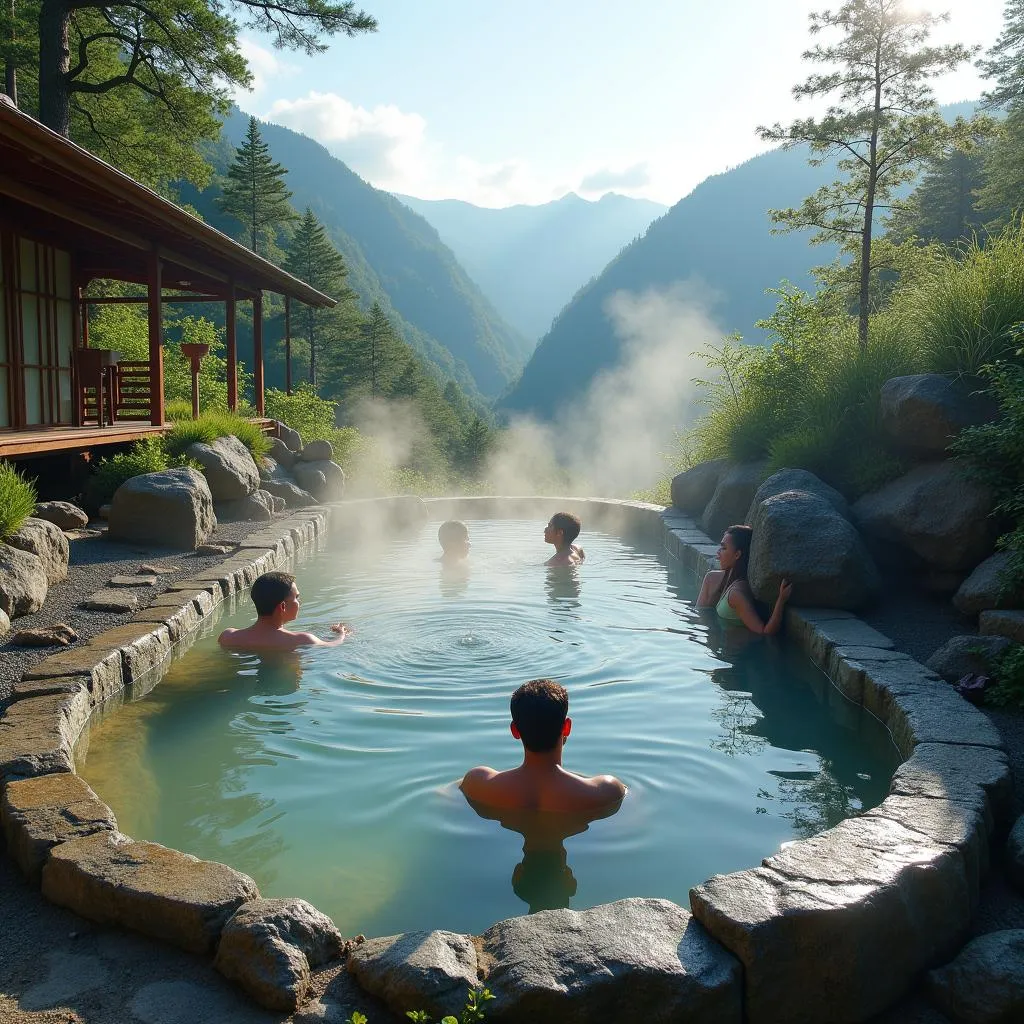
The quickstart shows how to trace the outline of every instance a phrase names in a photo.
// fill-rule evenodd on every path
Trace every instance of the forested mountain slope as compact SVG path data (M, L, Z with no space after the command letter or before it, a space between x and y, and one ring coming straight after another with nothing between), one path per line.
M439 238L436 231L423 219L388 194L373 188L315 141L283 127L265 123L260 129L274 159L288 169L287 186L293 192L292 203L299 211L311 206L349 267L349 285L356 290L364 309L379 301L401 336L443 375L455 378L467 391L493 397L503 390L518 372L529 345L502 319ZM248 117L235 109L227 119L219 145L207 155L219 175L224 173L247 127ZM233 234L238 225L217 210L215 202L220 190L214 185L200 193L184 187L181 198L195 206L210 223Z
M593 202L571 193L555 201L539 205L517 205L500 209L481 208L459 200L426 200L398 195L403 203L426 218L508 323L534 342L546 332L556 314L577 291L668 208L658 203L610 193Z

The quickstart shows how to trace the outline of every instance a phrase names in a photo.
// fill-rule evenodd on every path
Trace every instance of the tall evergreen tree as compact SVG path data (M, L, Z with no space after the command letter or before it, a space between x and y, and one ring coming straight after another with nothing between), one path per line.
M337 305L332 309L319 309L303 304L295 313L300 333L309 347L309 380L315 392L318 387L318 351L321 345L337 344L344 336L350 336L356 331L360 316L355 304L355 294L346 284L347 270L343 258L328 238L324 228L311 210L308 206L288 245L284 265L287 270L316 289L337 300Z
M969 59L975 51L962 45L927 46L932 28L943 19L904 4L902 0L847 0L836 10L810 14L811 35L838 30L842 37L832 45L817 45L804 53L804 60L827 67L793 88L796 99L838 96L823 116L758 129L763 140L782 143L785 149L804 144L810 149L809 163L817 167L834 158L842 177L806 198L800 208L769 211L780 231L816 228L812 243L837 242L852 258L857 277L858 333L862 349L867 346L873 264L872 251L876 211L890 208L896 190L914 177L918 163L967 136L964 121L948 127L936 106L929 80Z
M218 204L222 211L234 217L241 223L248 238L247 245L255 254L268 255L274 251L277 232L286 224L297 218L288 201L292 195L283 181L287 171L282 165L272 160L267 144L263 141L256 118L251 116L245 139L238 149L223 186L223 194Z
M983 97L987 104L994 107L1006 107L1015 102L1024 99L1024 0L1006 0L1003 19L1003 28L996 42L979 64L984 76L995 84Z
M984 183L985 149L966 151L953 149L930 161L928 170L907 201L898 208L889 224L888 237L897 243L913 237L926 242L937 241L947 246L954 246L982 231L985 218L975 195Z
M187 83L199 93L224 106L228 102L232 87L248 85L252 79L236 42L240 25L234 14L242 15L241 25L270 35L276 47L294 49L310 54L326 49L323 37L341 34L349 36L376 30L376 21L349 0L134 0L128 3L104 3L100 0L23 0L37 9L38 46L39 115L45 125L66 136L71 128L71 98L77 93L98 94L120 89L138 89L175 108L175 97L167 88L169 82ZM122 58L116 68L106 68L98 75L93 64L98 47L101 52L112 42ZM79 33L75 22L84 11L103 19L100 27Z
M392 325L378 302L374 302L362 329L362 334L367 363L367 383L373 397L388 395L396 381L402 379L403 369L414 374L418 369L406 348L395 335ZM407 384L403 392L412 393Z

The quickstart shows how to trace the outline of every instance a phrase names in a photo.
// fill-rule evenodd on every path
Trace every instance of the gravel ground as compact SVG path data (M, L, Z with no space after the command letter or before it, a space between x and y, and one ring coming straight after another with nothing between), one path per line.
M152 546L130 545L109 541L104 537L71 540L68 578L49 589L44 607L38 613L13 619L11 635L20 629L66 623L74 628L83 640L130 620L133 612L117 613L87 611L76 606L86 597L103 588L109 579L116 574L135 574L143 563L177 567L177 571L158 576L156 586L146 588L133 588L139 599L139 607L145 607L173 582L196 576L225 560L223 555L204 556ZM58 646L42 647L16 647L8 643L0 644L0 705L9 698L12 684L18 681L27 668L62 648ZM218 524L208 543L236 543L268 524L248 522Z

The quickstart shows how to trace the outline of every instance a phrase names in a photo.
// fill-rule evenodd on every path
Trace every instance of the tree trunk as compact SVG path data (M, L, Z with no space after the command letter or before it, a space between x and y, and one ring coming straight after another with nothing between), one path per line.
M18 102L17 93L17 80L16 67L13 54L8 57L5 66L5 91L16 107ZM11 25L9 43L12 49L16 41L16 34L14 24L15 13L14 0L9 0L8 11Z
M70 130L70 85L68 74L70 68L69 35L70 6L66 0L42 0L39 16L39 110L41 122L56 132L67 137Z
M858 336L861 352L866 353L868 345L870 302L870 284L873 217L878 171L878 140L880 128L882 100L881 64L882 56L882 44L879 36L875 57L875 90L872 132L870 140L867 189L865 200L864 223L861 242Z

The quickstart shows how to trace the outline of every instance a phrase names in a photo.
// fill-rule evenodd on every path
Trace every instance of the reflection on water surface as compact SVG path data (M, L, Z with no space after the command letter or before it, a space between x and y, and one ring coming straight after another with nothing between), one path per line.
M814 833L883 799L897 756L883 728L847 703L807 661L781 643L729 629L692 611L693 587L661 557L620 539L584 531L588 560L578 569L546 569L535 522L470 522L473 554L457 574L437 563L436 523L380 549L324 551L297 570L304 603L299 626L321 632L341 617L357 633L342 647L271 656L222 651L215 643L216 631L251 621L249 606L222 617L150 694L111 713L93 728L83 775L113 808L123 831L235 866L255 877L265 896L303 896L332 916L345 933L385 934L425 927L477 932L499 918L552 906L586 907L626 896L662 896L686 905L688 889L711 874L755 865L783 842ZM521 681L540 676L556 678L569 689L574 728L564 756L567 768L589 774L612 772L630 787L616 814L589 822L498 819L468 805L455 784L467 768L483 762L502 769L518 764L520 747L508 732L508 698Z

